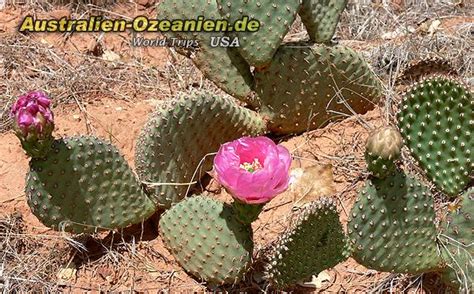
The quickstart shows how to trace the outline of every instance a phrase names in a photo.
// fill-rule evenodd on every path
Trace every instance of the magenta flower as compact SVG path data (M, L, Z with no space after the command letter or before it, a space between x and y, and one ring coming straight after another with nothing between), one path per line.
M39 138L43 137L44 135L49 136L52 131L54 122L53 119L53 114L50 108L50 100L44 93L37 91L33 91L19 97L12 107L11 113L15 121L15 128L19 134L25 138L32 136Z
M289 180L289 170L291 163L291 157L289 151L284 147L280 145L276 145L273 141L266 137L245 137L222 145L219 150L214 160L214 168L217 180L224 186L231 195L242 202L249 204L262 204L267 202L288 188Z
M52 135L54 128L54 121L53 114L50 108L51 101L44 93L37 91L33 91L19 97L12 107L11 112L14 122L14 129L17 136L19 138L24 149L30 157L43 157L47 154L54 139Z

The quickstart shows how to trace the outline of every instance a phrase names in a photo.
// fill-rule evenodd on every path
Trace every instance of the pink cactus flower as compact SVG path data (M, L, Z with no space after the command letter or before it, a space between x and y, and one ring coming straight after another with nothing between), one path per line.
M54 121L52 112L50 109L50 100L44 93L37 91L33 91L19 97L12 107L11 112L15 122L15 128L18 134L25 138L33 136L36 138L40 138L44 136L49 136L52 132Z
M220 148L214 160L214 169L218 182L223 185L232 196L243 203L252 204L262 204L269 201L279 194L283 192L288 188L289 180L289 170L291 163L291 156L288 150L284 147L276 144L268 138L263 137L244 137L234 141L223 144Z

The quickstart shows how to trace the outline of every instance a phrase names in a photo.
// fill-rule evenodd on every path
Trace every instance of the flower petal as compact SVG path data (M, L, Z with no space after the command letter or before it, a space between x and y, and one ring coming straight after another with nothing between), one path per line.
M24 108L18 112L17 118L17 122L20 127L29 127L34 121L34 116L28 111Z

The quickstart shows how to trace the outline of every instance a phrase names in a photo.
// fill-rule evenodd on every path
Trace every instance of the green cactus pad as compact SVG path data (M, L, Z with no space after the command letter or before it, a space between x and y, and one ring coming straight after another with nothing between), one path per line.
M281 46L278 50L271 64L267 68L256 71L256 90L262 102L262 115L269 118L269 129L273 132L279 134L299 133L323 126L332 120L356 113L364 113L373 108L381 94L381 84L361 56L349 48L338 45L334 46L320 45L309 46L295 43Z
M211 37L223 37L225 33L217 32L163 32L167 36L182 39L197 40L199 43L199 49L193 54L184 54L188 51L176 46L177 52L190 56L194 64L200 69L204 76L210 80L224 91L233 96L254 107L259 106L252 94L253 88L253 76L247 63L240 55L236 48L215 47L211 47ZM165 0L158 5L158 19L171 19L192 20L202 15L205 19L221 19L216 2L207 0L192 1L178 0Z
M380 271L415 274L430 271L440 267L441 261L436 244L437 231L434 223L435 215L432 197L428 189L416 180L398 172L384 179L375 179L369 180L361 191L351 211L351 219L348 225L348 230L354 250L353 255L354 259L366 267Z
M206 44L201 44L200 50L191 58L194 64L198 67L205 77L212 81L220 88L227 93L247 104L253 109L257 109L260 105L258 97L253 94L254 78L249 66L246 62L238 53L235 48L221 48L223 47L212 48Z
M474 159L474 140L472 134L474 119L474 102L470 90L456 81L440 77L433 77L416 84L406 92L399 108L398 119L399 127L406 144L417 161L428 177L444 192L450 195L457 195L469 183Z
M400 73L395 80L395 84L398 85L411 84L419 81L423 78L434 74L439 75L449 75L456 76L458 75L457 71L448 59L445 59L435 55L431 55L424 58L412 61L402 69Z
M396 171L396 165L394 161L377 156L372 155L368 152L366 152L365 155L365 159L367 163L367 168L370 173L375 177L380 178L384 178L386 177L395 171Z
M155 212L155 207L153 203L143 192L140 184L125 160L114 146L97 138L81 136L56 140L47 156L42 159L32 159L26 181L26 193L28 203L34 215L45 225L52 228L77 233L92 232L96 230L120 228L143 221Z
M454 211L450 212L447 217L441 225L444 231L440 236L441 248L445 260L448 266L442 274L442 280L449 285L458 289L463 293L472 293L474 286L474 237L473 228L474 206L474 188L471 188L461 196L460 207Z
M381 127L370 134L367 140L366 147L365 157L369 171L376 177L383 178L396 171L395 161L399 158L403 144L403 140L398 130L392 127Z
M152 114L138 138L135 157L137 173L142 181L152 183L149 187L153 192L153 199L158 206L169 208L173 202L177 202L184 198L188 189L187 183L198 179L207 171L212 160L208 157L205 165L198 169L199 164L206 155L213 152L217 152L221 144L236 139L245 135L258 135L266 132L266 126L264 121L257 113L239 106L231 99L203 93L199 94L195 93L174 100L161 106Z
M335 205L331 199L323 198L322 199L312 203L304 208L296 224L292 230L282 236L275 245L273 251L266 269L266 275L273 286L277 288L285 288L295 284L324 270L332 267L345 260L349 256L346 237L343 231Z
M311 40L318 43L325 43L330 42L335 32L341 14L344 10L348 0L304 0L299 14L307 30Z
M276 0L242 1L240 0L217 0L221 15L231 23L238 21L247 16L251 19L256 20L260 22L260 29L255 32L249 32L235 33L231 36L239 36L240 43L239 52L249 64L258 67L262 67L268 65L271 61L273 56L277 50L294 21L300 8L301 0L285 0L287 1Z
M253 249L252 230L250 225L245 225L238 221L231 206L209 198L200 196L188 198L177 204L163 214L159 224L160 232L167 247L182 267L197 278L212 285L216 285L232 283L238 283L242 278L250 265Z

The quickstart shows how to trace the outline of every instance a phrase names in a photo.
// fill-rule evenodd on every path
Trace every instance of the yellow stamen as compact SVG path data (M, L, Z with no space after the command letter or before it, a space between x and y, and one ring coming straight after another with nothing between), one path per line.
M258 158L255 158L252 163L246 162L240 164L240 168L241 168L247 171L252 173L262 168L262 166L259 161Z

